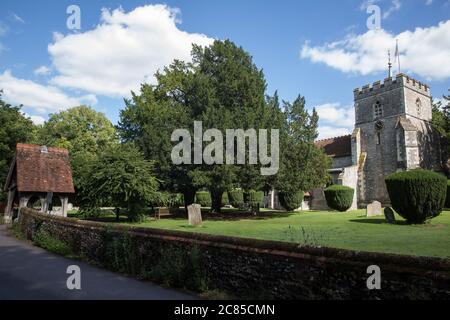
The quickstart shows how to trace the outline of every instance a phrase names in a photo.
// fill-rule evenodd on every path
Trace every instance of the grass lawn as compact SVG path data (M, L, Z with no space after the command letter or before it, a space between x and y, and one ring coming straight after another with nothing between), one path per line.
M230 218L221 218L207 217L201 227L190 227L186 218L165 218L158 221L152 220L136 225L142 227L148 227L241 237L284 241L365 251L384 252L410 255L427 256L450 257L450 211L444 211L439 217L432 219L430 223L423 225L407 225L401 217L396 216L397 224L393 225L387 224L383 216L369 218L365 218L365 209L346 213L328 212L298 212L292 213L278 212L262 212L260 217L246 217L229 214Z

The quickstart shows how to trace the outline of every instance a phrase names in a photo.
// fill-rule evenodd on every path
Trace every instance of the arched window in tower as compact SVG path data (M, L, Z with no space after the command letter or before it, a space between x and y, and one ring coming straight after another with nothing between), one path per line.
M381 103L378 101L377 101L374 106L374 116L375 118L379 118L383 116L383 109Z
M418 98L417 97L416 103L416 107L417 115L419 116L421 115L422 107L421 100Z

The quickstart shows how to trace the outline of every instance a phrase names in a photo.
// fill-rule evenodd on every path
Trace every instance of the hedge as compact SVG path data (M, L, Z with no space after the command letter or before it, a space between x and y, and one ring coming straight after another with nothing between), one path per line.
M232 206L236 208L239 208L243 206L244 202L244 198L243 191L239 189L235 189L228 192L229 201Z
M447 183L447 188L446 197L445 206L446 208L450 208L450 180L448 180Z
M337 185L332 185L324 190L324 192L327 204L329 208L342 212L344 212L351 208L353 201L354 193L354 189L347 186Z
M210 193L207 191L199 191L197 192L196 193L196 203L201 205L201 207L211 207L212 202Z
M279 201L281 205L285 210L289 211L293 211L299 208L301 205L304 198L304 195L303 191L299 191L295 193L289 192L279 192L278 195Z
M221 203L222 207L226 206L230 204L229 201L228 194L229 193L225 192L222 194L222 198Z
M264 192L262 191L249 190L244 193L244 202L247 204L251 204L255 205L260 204L258 205L263 205L264 197Z
M437 216L442 212L445 204L447 188L447 180L444 176L429 170L417 169L416 170L406 171L395 173L390 175L385 179L386 185L392 206L396 212L410 223L419 224Z
M178 208L184 205L184 195L181 193L173 193L175 194L170 194L168 197L168 207L173 208Z

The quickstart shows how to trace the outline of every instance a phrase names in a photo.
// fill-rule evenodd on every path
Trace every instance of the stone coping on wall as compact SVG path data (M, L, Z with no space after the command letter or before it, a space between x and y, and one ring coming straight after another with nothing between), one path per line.
M339 262L351 265L383 265L384 270L388 269L398 272L406 272L410 274L425 275L436 279L440 278L450 279L450 259L446 258L415 256L350 250L325 247L315 247L286 242L224 236L153 228L118 225L111 223L97 222L57 216L41 213L28 208L22 208L20 214L29 215L38 220L55 222L59 224L76 228L96 230L103 230L107 227L110 232L116 232L120 233L127 232L144 238L165 240L169 242L182 242L194 245L225 248L233 250L265 254L304 260L312 260L316 263L323 264L330 262Z

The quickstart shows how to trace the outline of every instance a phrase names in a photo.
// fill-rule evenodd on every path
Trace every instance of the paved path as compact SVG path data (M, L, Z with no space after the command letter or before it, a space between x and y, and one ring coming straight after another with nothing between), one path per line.
M163 300L170 299L195 299L195 296L173 290L166 289L148 282L143 282L130 278L74 260L67 259L34 246L25 241L19 240L9 235L5 225L0 225L0 300L9 299L159 299ZM66 286L67 279L70 275L66 273L68 265L78 265L81 270L81 290L69 290Z

